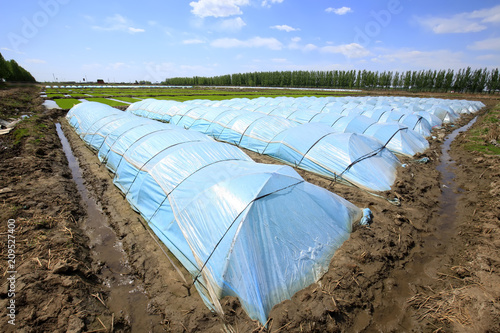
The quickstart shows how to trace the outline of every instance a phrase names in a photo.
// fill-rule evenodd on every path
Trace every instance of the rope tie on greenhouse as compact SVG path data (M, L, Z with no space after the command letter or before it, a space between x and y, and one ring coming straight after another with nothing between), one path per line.
M168 198L171 193L177 188L185 181L193 175L203 169L214 164L229 161L239 161L242 159L225 159L227 160L222 160L213 162L205 165L200 168L189 175L189 176L185 178L180 182L168 193L167 192L164 200L163 200L150 218L149 217L148 223L154 218L163 204Z
M239 142L235 145L239 147L247 131L254 123L263 118L267 116L263 116L261 117L260 117L251 122L247 127L243 133L242 132Z
M332 133L328 133L322 136L312 145L309 148L302 156L301 160L296 165L297 168L302 162L305 157L314 146L318 143L324 138L327 136L334 134L338 134L335 132L330 132Z
M217 140L219 140L220 136L221 136L225 129L228 129L225 124L218 122L218 120L223 114L233 112L237 110L226 110L217 115L214 119L208 128L208 130L215 124L221 126L223 129L219 134L217 137L213 137ZM233 120L241 114L238 114L226 123L227 124Z
M159 132L168 131L168 129L161 129L151 132L147 133L140 137L133 143L127 147L121 156L120 160L117 165L116 167L117 171L119 167L124 158L125 155L132 146L139 141L146 137ZM110 149L111 151L111 148Z
M227 234L234 224L239 218L243 212L245 212L250 205L256 201L276 193L287 189L293 187L297 185L306 182L303 180L285 187L266 194L256 198L250 201L245 207L235 218L228 227L219 240L216 244L211 252L200 269L198 274L196 276L193 281L193 285L197 282L202 273L203 269L205 268L215 251L218 247Z
M376 149L371 152L364 155L358 158L354 161L348 166L342 172L338 177L342 177L342 175L356 164L364 160L372 157L377 155L379 153L385 149L388 144L394 137L398 132L402 130L407 129L407 127L403 127L405 128L400 128L392 134L392 135L382 147Z
M146 123L144 123L137 126L131 128L125 131L121 134L120 134L109 148L108 152L106 154L101 163L103 163L102 164L106 162L113 147L118 140L128 132L133 129L138 128L136 127L141 127L146 125ZM104 142L103 143L104 145Z
M194 142L205 142L201 140L192 140L194 141L179 142L164 148L159 151L147 160L138 170L130 186L125 194L125 198L127 196L136 180L139 174L148 163L155 158L160 154L165 151L174 147L185 144L191 144Z
M99 133L102 128L116 120L112 119L110 120L104 124L99 128L95 131L93 132L95 133ZM89 143L90 146L92 146L93 140L94 142L94 135ZM104 137L103 143L104 142L106 138ZM101 142L101 146L98 148L102 147L103 142L102 144Z
M192 109L188 109L179 119L175 125L179 124L182 121L184 117L189 117L188 114L189 113L197 108L190 108ZM186 129L190 129L185 126L183 126ZM168 121L168 123L171 123L171 121ZM171 120L173 117L172 115ZM195 120L194 118L191 119Z
M418 125L423 121L421 120L425 118L423 116L419 116L419 117L414 127L413 128L414 131L417 126Z
M93 126L99 121L106 118L112 117L118 114L118 113L116 114L111 114L99 119L98 119L95 121L89 126L88 127L87 132L81 132L80 135L82 138L91 133L89 132L88 132L92 127Z

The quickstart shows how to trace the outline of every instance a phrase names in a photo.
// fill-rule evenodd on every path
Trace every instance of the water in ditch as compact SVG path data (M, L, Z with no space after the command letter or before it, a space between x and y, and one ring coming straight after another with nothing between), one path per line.
M148 299L144 292L142 285L137 281L133 275L125 253L119 240L114 231L110 226L105 215L90 194L84 183L81 170L78 161L73 154L71 147L61 128L59 122L55 127L62 144L63 150L68 160L69 167L87 213L83 228L90 240L90 246L93 258L101 267L99 277L104 284L103 289L109 293L105 303L115 318L123 317L130 326L132 332L145 332L154 331L154 327L159 326L161 320L159 316L151 315L147 312L148 304ZM105 325L112 324L104 322Z
M375 331L412 330L411 318L402 317L404 308L407 300L412 294L411 286L416 284L425 285L425 281L435 277L435 265L430 265L434 261L438 262L446 252L446 245L456 233L457 205L463 190L454 182L455 174L455 163L449 153L451 144L460 133L469 129L476 122L477 116L466 125L455 130L446 137L441 147L441 158L437 169L441 174L441 197L439 198L440 206L436 217L431 220L436 229L433 233L423 239L421 254L414 255L413 260L406 265L404 269L396 270L390 276L395 282L395 286L384 292L384 297L388 300L385 307L374 309L372 322L367 331Z

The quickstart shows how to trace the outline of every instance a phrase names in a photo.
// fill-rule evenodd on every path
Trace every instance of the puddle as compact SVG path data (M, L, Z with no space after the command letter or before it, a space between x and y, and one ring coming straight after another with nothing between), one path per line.
M126 254L114 231L109 225L106 217L96 202L91 196L84 183L81 170L78 161L73 154L69 143L62 130L61 125L57 122L56 130L62 144L64 152L68 160L69 167L87 212L87 218L85 222L84 230L89 238L93 259L100 264L101 268L99 276L109 293L106 303L111 312L115 314L115 318L124 317L129 323L131 327L131 332L142 332L153 331L154 327L159 325L161 319L157 316L150 315L147 311L148 299L141 284L135 280L128 262Z
M111 98L106 98L113 101L124 103L127 104L133 104L130 102L128 102L117 99Z
M441 247L442 244L447 242L453 235L456 227L455 223L456 219L456 208L460 194L464 191L454 183L455 173L455 163L449 154L450 148L452 143L459 134L469 129L476 121L478 117L475 117L466 125L453 131L453 132L446 137L441 149L441 156L440 163L437 167L437 169L441 174L442 178L441 183L441 191L442 191L440 200L441 206L438 214L439 218L436 233L425 240L425 247Z
M54 100L45 100L43 104L42 105L46 107L48 109L61 109Z
M431 221L436 226L436 231L423 239L421 254L416 254L404 269L394 271L391 276L397 284L390 290L384 291L384 297L387 301L384 307L374 309L372 322L368 329L381 332L404 329L409 331L412 326L410 322L414 319L405 317L401 318L403 309L405 308L407 299L412 295L411 285L420 284L425 285L425 281L436 277L438 265L431 265L434 261L438 262L446 250L446 245L456 233L456 213L458 201L463 190L454 183L455 173L455 163L449 153L451 144L460 133L469 129L476 122L477 116L466 125L455 130L446 137L441 147L442 155L437 170L441 173L442 183L439 211Z

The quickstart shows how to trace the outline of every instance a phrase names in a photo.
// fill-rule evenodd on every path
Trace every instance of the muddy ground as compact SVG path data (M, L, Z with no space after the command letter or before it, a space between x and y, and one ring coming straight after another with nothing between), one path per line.
M2 287L0 298L2 331L47 332L129 332L326 332L500 332L500 302L500 180L499 157L464 150L469 132L460 134L451 146L452 172L452 181L440 178L441 148L446 134L468 122L472 117L464 117L459 125L437 131L428 152L404 161L408 166L400 169L395 186L380 197L298 170L307 181L329 189L361 207L369 207L376 216L371 227L358 227L334 256L328 273L319 281L272 309L267 329L249 319L234 298L222 300L226 316L222 318L208 311L190 283L190 278L176 260L166 255L168 251L157 243L155 238L112 183L110 174L65 122L63 111L47 111L41 107L37 88L0 89L0 110L3 118L30 114L35 115L16 126L16 131L0 136L0 216ZM116 265L101 259L111 252L96 245L88 225L94 225L96 217L87 213L92 200L96 201L115 234L110 243L124 252L120 265L133 289L119 285L110 274ZM56 122L60 122L79 163L90 198L84 200L75 183L55 127ZM9 297L8 236L9 219L15 220L15 297ZM472 130L483 126L484 114L500 101L489 98ZM15 327L9 324L6 309L11 299L16 299ZM248 152L251 157L262 163L277 163L267 157ZM414 161L427 156L430 161L424 165ZM395 198L399 200L399 206L387 201Z

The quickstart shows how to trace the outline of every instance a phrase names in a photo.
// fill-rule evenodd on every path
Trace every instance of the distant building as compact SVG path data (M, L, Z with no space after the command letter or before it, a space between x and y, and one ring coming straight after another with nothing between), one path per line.
M105 84L104 80L102 79L97 79L97 83L100 84Z

